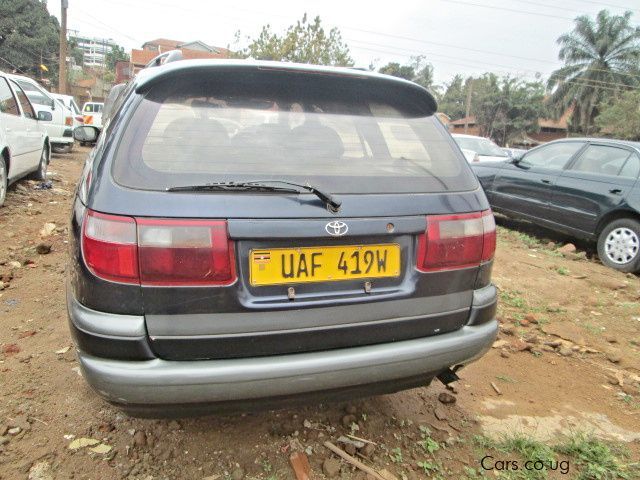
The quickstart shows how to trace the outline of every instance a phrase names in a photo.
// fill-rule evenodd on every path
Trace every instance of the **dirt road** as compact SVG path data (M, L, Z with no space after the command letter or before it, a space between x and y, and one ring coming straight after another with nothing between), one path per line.
M377 470L386 470L398 478L474 478L482 473L499 473L509 478L563 478L591 478L591 469L610 460L609 470L634 477L633 464L640 456L640 282L636 276L619 274L586 257L583 251L561 253L563 238L550 245L547 231L534 236L535 229L502 221L499 239L494 278L501 291L501 336L487 356L463 371L452 393L435 381L432 386L346 404L314 405L274 412L170 421L129 419L92 393L81 378L67 328L64 287L69 210L75 184L88 149L78 148L73 154L54 156L50 170L54 188L35 191L36 182L22 182L10 190L5 207L0 210L0 455L0 479L110 479L295 478L288 459L292 451L304 451L317 478L367 478L324 448L323 441L331 440ZM524 472L498 468L495 458L526 460L530 455L568 461L569 471L565 475L558 469ZM609 453L587 461L583 450L589 445L604 448ZM349 445L338 441L348 433L376 443ZM481 462L489 451L494 458L492 471L484 471ZM579 435L582 431L595 435L596 441ZM547 451L557 441L564 446Z

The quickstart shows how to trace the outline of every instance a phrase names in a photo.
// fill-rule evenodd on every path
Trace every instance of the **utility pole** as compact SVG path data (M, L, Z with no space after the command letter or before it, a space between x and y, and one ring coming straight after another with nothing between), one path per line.
M467 94L466 102L465 107L465 116L464 133L467 134L468 132L468 125L471 108L471 103L473 88L473 84L474 82L472 77L470 80L469 78L469 88Z
M67 75L66 68L67 46L67 18L68 0L61 0L61 20L59 58L59 84L58 89L60 94L67 94Z

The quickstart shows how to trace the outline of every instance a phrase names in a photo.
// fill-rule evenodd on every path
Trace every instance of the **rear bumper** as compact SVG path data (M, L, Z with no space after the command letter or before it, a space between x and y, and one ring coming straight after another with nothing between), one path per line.
M478 326L466 326L452 333L400 342L337 350L290 355L226 360L192 361L168 361L157 359L142 361L107 360L79 352L80 364L86 380L98 393L111 402L135 405L164 405L194 403L210 403L297 395L311 392L337 389L423 376L426 384L435 375L449 367L469 363L483 354L489 349L497 334L497 322L493 320Z
M495 340L498 328L495 318L495 286L474 291L474 300L467 325L453 332L408 340L304 353L216 360L175 361L156 358L147 345L143 317L107 314L86 309L69 294L68 299L70 326L77 345L80 364L85 378L95 391L109 401L134 410L139 407L152 409L165 406L179 405L218 404L242 402L261 406L264 399L289 399L296 397L322 398L326 392L348 391L350 396L392 391L428 383L432 378L448 368L469 363L483 355ZM119 352L132 352L131 345L138 345L141 349L135 355L136 359L123 357Z

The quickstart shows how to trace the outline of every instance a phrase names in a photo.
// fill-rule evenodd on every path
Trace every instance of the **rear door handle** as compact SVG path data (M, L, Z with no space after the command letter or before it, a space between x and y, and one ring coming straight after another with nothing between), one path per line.
M541 179L541 182L545 184L551 184L551 180L549 179Z
M622 190L620 189L614 188L616 189L613 189L609 190L610 193L618 195L622 193Z

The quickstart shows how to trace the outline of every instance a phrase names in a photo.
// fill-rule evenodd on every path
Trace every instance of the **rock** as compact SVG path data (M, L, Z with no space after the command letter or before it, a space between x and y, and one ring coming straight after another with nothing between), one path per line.
M565 253L575 253L576 251L577 250L575 245L571 243L567 243L558 249L558 251L564 254Z
M9 435L15 436L19 434L22 430L20 427L13 427L8 430Z
M524 318L524 320L528 321L529 323L536 324L538 323L538 319L536 315L533 313L527 313Z
M500 330L503 334L511 336L515 335L515 329L513 326L507 325L503 325Z
M353 456L356 454L356 450L357 450L354 444L349 443L344 445L344 451L350 455Z
M616 352L608 352L606 355L608 360L611 362L616 364L621 362L622 358L620 354Z
M511 347L514 351L519 352L528 351L526 350L531 350L531 345L522 340L519 339L511 343Z
M364 446L360 451L360 452L364 457L369 458L373 455L375 451L375 446L372 444L368 443L364 445Z
M181 429L182 428L181 424L177 421L175 420L171 420L168 424L168 429L171 431L176 431Z
M355 415L357 412L357 408L353 405L349 405L345 407L345 412L350 415Z
M636 396L640 395L640 391L635 387L631 385L627 384L624 384L621 388L624 393L631 396Z
M532 344L538 344L539 342L539 338L534 334L530 334L524 337L523 336L523 340L527 343Z
M41 255L49 254L53 246L49 243L39 243L36 247L36 252Z
M559 322L547 324L543 327L543 331L548 334L552 335L579 345L586 345L586 342L584 338L582 329L576 325L569 322Z
M448 419L448 417L447 413L444 409L439 406L436 406L434 410L434 416L439 420L443 421Z
M615 344L619 343L618 342L617 338L609 335L610 336L606 336L605 339L608 343Z
M493 343L492 348L501 348L507 345L509 343L505 340L498 340Z
M141 448L145 447L147 443L147 439L146 435L143 431L139 430L134 433L133 439L133 443L135 447Z
M40 235L42 239L43 238L50 236L56 229L56 227L55 223L45 223L43 227L40 231Z
M8 437L4 436L0 436L0 446L2 446L8 444L10 440Z
M607 374L606 378L608 383L615 386L619 384L620 383L619 379L615 376L611 374Z
M506 350L502 349L500 352L500 356L503 358L509 358L510 356L510 355Z
M322 469L324 474L329 478L336 478L340 472L340 468L341 466L339 461L333 458L328 458L323 462Z
M438 395L438 399L441 403L446 404L454 404L456 401L456 397L446 392L443 392Z
M519 326L524 327L528 327L530 324L529 320L523 319L518 322Z
M562 341L560 340L554 340L552 341L548 341L544 342L544 345L555 349L561 346L562 345Z
M241 480L244 478L245 474L244 470L240 467L237 467L232 471L231 476L232 480Z
M343 416L341 422L344 428L351 428L352 424L357 422L357 419L355 415L351 414Z
M7 264L13 268L21 268L22 266L22 264L20 262L16 261L11 261Z
M574 352L573 351L572 349L565 347L561 347L559 350L560 355L565 356L563 357L568 357L572 356Z
M38 462L29 468L28 480L53 480L53 477L51 473L51 468L49 462Z

